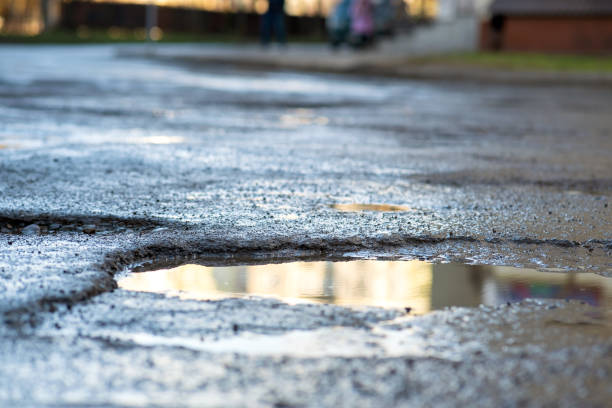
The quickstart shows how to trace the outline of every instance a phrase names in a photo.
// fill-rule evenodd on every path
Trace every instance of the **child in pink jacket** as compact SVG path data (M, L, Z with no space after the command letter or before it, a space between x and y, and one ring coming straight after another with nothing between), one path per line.
M370 0L353 0L351 12L352 19L351 24L351 30L354 37L356 46L361 47L369 45L372 40L374 28L373 13L373 7Z

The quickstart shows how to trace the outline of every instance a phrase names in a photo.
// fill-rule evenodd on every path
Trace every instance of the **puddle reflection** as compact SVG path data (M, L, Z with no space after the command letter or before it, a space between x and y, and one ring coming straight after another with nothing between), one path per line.
M306 301L357 306L376 306L401 308L410 307L414 313L420 314L450 306L464 306L493 305L519 301L526 298L577 299L597 306L612 305L612 279L590 274L556 273L506 267L476 266L453 264L437 265L419 261L351 261L347 262L298 262L282 264L217 267L207 267L199 265L184 265L176 268L145 272L132 273L118 282L120 287L127 290L164 293L188 299L211 299L235 296L253 295L278 297L290 302Z
M329 118L322 116L316 116L312 110L308 109L295 109L290 113L282 115L280 118L281 125L285 127L296 127L308 125L319 125L323 126L329 124Z
M13 142L15 141L11 139L12 140L4 140L0 141L0 150L7 149L15 149L21 147L19 144Z
M131 138L127 139L128 143L139 144L158 144L162 145L167 144L179 144L185 141L183 137L175 136L152 136L148 137Z
M372 211L385 212L394 212L411 211L412 209L408 207L395 205L381 204L331 204L330 207L339 211L346 212Z

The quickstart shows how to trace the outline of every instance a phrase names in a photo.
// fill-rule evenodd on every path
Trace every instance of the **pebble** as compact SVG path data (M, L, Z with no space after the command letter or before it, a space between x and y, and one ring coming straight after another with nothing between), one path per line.
M85 225L82 227L82 231L87 234L95 234L96 230L96 225L90 224L92 225Z
M36 224L30 224L22 229L22 234L25 235L29 236L32 235L39 235L41 231L40 227Z

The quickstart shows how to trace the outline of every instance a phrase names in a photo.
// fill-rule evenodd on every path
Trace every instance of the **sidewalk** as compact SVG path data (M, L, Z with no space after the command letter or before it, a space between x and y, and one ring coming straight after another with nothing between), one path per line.
M443 63L424 53L416 54L408 47L393 46L400 43L396 38L391 44L383 44L376 49L365 51L354 51L346 48L334 53L326 44L291 44L286 49L277 48L263 49L259 45L207 44L173 45L157 44L140 47L129 46L120 48L116 54L122 57L150 58L195 66L210 65L229 65L257 69L288 70L350 74L376 75L428 80L448 80L536 84L566 84L608 86L612 86L612 73L551 71L543 70L516 70L495 68L479 65Z

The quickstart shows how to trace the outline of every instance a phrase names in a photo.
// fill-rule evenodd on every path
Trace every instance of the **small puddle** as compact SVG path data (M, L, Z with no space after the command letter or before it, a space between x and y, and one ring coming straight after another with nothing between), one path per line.
M339 211L346 212L374 211L383 212L398 212L411 211L412 209L408 207L395 205L381 204L331 204L330 207Z
M507 267L479 266L456 264L435 264L419 261L377 261L367 260L343 262L296 262L280 264L213 267L189 264L170 269L131 273L118 281L119 287L125 290L162 293L188 299L204 300L252 295L276 297L289 302L313 302L352 306L373 306L397 308L410 308L412 313L421 314L451 306L475 307L481 304L497 305L529 298L552 299L575 299L597 306L612 306L612 279L593 274L557 273Z
M147 137L128 138L127 143L138 144L147 144L160 145L175 144L179 144L184 143L185 139L183 137L175 136L151 136Z
M308 125L319 125L323 126L329 124L329 118L322 116L316 116L312 110L308 109L295 109L289 113L282 115L280 118L281 125L285 127L296 127Z

